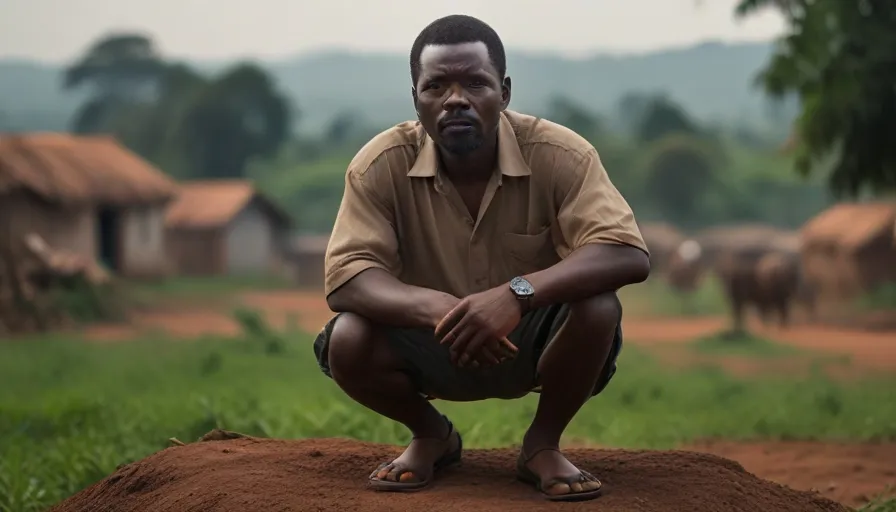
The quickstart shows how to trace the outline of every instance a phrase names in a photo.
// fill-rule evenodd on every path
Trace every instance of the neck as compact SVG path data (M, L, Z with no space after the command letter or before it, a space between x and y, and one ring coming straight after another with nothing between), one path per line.
M439 149L440 159L445 173L452 181L459 182L468 181L466 182L486 181L490 178L497 163L497 133L473 152L465 155L458 155Z

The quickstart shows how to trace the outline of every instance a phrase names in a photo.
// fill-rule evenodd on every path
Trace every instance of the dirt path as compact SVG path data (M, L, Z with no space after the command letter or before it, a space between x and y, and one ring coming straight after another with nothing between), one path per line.
M397 447L339 439L311 439L300 441L240 439L194 443L168 449L123 467L104 480L88 488L56 507L54 511L111 510L126 512L151 509L157 512L231 510L392 510L487 511L600 510L606 512L724 510L751 512L841 512L845 507L816 493L786 487L758 478L733 461L704 453L681 451L640 451L577 449L567 451L571 458L604 482L604 493L598 500L574 504L547 504L534 489L515 480L513 469L517 453L513 449L465 451L462 466L446 470L432 487L422 492L400 494L371 492L364 488L369 469L401 453ZM826 474L810 484L822 490L831 487ZM845 491L848 500L865 491L863 487ZM804 464L825 462L825 458L804 460ZM842 471L842 459L833 462Z

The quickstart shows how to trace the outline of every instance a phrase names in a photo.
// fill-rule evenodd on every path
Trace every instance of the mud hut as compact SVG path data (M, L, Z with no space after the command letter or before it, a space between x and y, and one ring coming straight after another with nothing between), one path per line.
M290 265L293 279L300 288L313 289L323 289L325 269L324 264L327 247L329 240L329 235L304 235L295 237L290 245L289 254Z
M49 246L75 253L87 259L100 261L116 274L128 277L156 277L164 275L167 269L164 247L164 207L176 194L176 184L163 173L109 137L81 137L56 133L0 135L0 217L6 240L20 239L29 233L38 234Z
M285 254L288 233L292 225L291 217L263 194L249 180L208 180L182 183L177 200L171 204L165 215L167 252L177 274L197 276L232 275L279 275L285 271Z
M870 203L842 203L834 206L816 216L805 225L802 231L802 256L804 271L817 287L819 293L827 298L843 299L852 298L881 284L896 281L896 202L874 202Z

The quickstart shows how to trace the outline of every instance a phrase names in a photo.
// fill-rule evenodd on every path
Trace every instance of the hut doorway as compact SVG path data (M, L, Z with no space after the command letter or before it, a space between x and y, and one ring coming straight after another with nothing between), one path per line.
M119 271L120 259L120 217L119 212L114 209L108 208L100 208L98 212L97 221L97 237L98 249L97 253L101 262L110 270L114 272Z

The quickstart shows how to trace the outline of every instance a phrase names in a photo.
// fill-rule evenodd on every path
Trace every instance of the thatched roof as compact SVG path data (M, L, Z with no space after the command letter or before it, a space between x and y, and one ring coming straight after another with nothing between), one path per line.
M176 200L170 206L166 213L165 223L167 228L182 229L206 229L223 227L229 223L253 200L257 201L275 222L283 226L289 226L293 223L291 217L277 205L257 190L251 181L234 179L183 182Z
M0 136L0 195L25 190L54 203L93 203L130 205L160 203L170 200L177 192L176 182L110 137L82 137L59 133L36 133L32 134Z
M824 247L841 249L848 252L859 249L881 236L896 237L896 202L873 202L869 203L841 203L824 211L809 221L802 230L803 242L806 248Z

